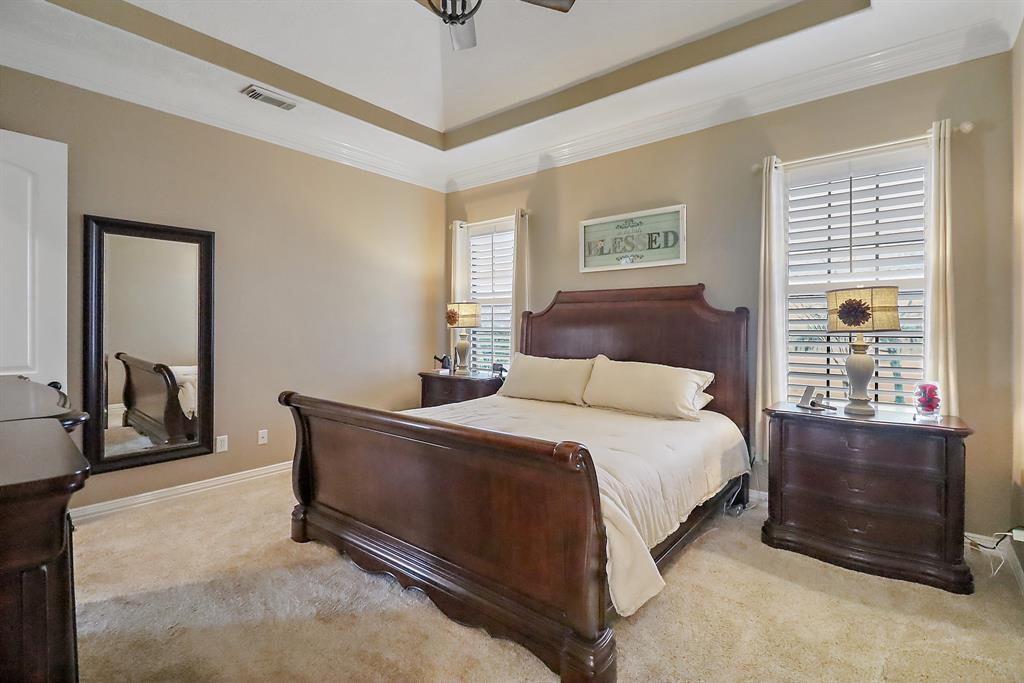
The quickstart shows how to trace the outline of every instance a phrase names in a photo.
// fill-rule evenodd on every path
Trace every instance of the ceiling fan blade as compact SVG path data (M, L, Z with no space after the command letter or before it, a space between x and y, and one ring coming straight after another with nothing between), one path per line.
M474 19L470 18L463 24L452 23L449 26L453 50L462 50L476 47L477 43Z
M559 11L564 13L569 11L572 7L575 0L522 0L523 2L550 9Z

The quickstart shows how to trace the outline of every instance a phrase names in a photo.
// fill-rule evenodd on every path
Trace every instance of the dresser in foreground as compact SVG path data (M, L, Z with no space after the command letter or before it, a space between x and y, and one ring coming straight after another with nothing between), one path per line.
M959 418L946 416L939 423L917 422L912 414L880 410L871 418L809 412L790 404L778 404L765 410L769 418L769 517L762 530L762 540L770 546L799 552L849 569L926 584L957 593L973 593L973 577L964 559L965 440L972 432Z
M66 511L72 494L83 486L90 467L66 432L84 420L86 416L67 409L65 396L55 389L16 378L4 377L0 379L0 681L64 683L77 680L77 666L71 525Z

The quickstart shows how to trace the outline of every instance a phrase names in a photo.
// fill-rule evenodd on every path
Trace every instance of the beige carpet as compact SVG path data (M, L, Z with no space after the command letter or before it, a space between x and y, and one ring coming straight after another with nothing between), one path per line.
M290 486L287 474L281 474L80 523L75 538L81 671L83 682L148 681L554 681L558 678L521 647L449 621L420 593L402 590L391 578L367 575L329 548L289 541ZM987 557L972 556L978 591L973 597L956 596L931 588L858 574L760 544L758 532L764 513L756 510L738 519L720 517L703 537L683 552L667 571L668 588L632 617L616 624L620 681L1024 681L1024 605L1013 578L1006 568L992 580Z
M109 458L155 448L155 446L149 438L137 432L131 427L110 427L104 431L104 456Z

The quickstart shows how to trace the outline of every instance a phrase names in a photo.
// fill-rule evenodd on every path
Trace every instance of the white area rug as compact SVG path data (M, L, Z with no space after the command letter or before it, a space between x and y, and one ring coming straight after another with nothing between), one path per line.
M557 681L557 677L522 647L447 620L421 593L402 590L392 578L367 575L333 550L313 543L297 544L289 540L291 494L288 474L283 473L80 523L75 538L80 664L83 682L148 681L420 681ZM855 573L796 554L767 548L758 539L763 512L755 510L738 519L719 518L705 535L684 551L666 571L667 588L634 616L616 623L619 681L1024 681L1024 604L1008 570L991 579L987 557L972 557L978 593L962 597L927 587Z

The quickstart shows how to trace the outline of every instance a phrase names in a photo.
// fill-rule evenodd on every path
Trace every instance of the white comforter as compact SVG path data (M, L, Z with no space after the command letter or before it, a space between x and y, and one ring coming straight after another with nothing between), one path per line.
M197 409L198 389L198 366L169 366L179 388L178 395L179 403L184 414L190 419L194 417Z
M695 507L713 496L733 478L749 471L746 445L737 426L723 415L701 410L699 421L655 418L602 409L557 403L492 396L460 403L407 411L408 414L491 430L554 441L573 440L588 446L596 466L602 511L608 538L608 577L612 602L620 615L629 616L666 585L648 551L670 535Z

